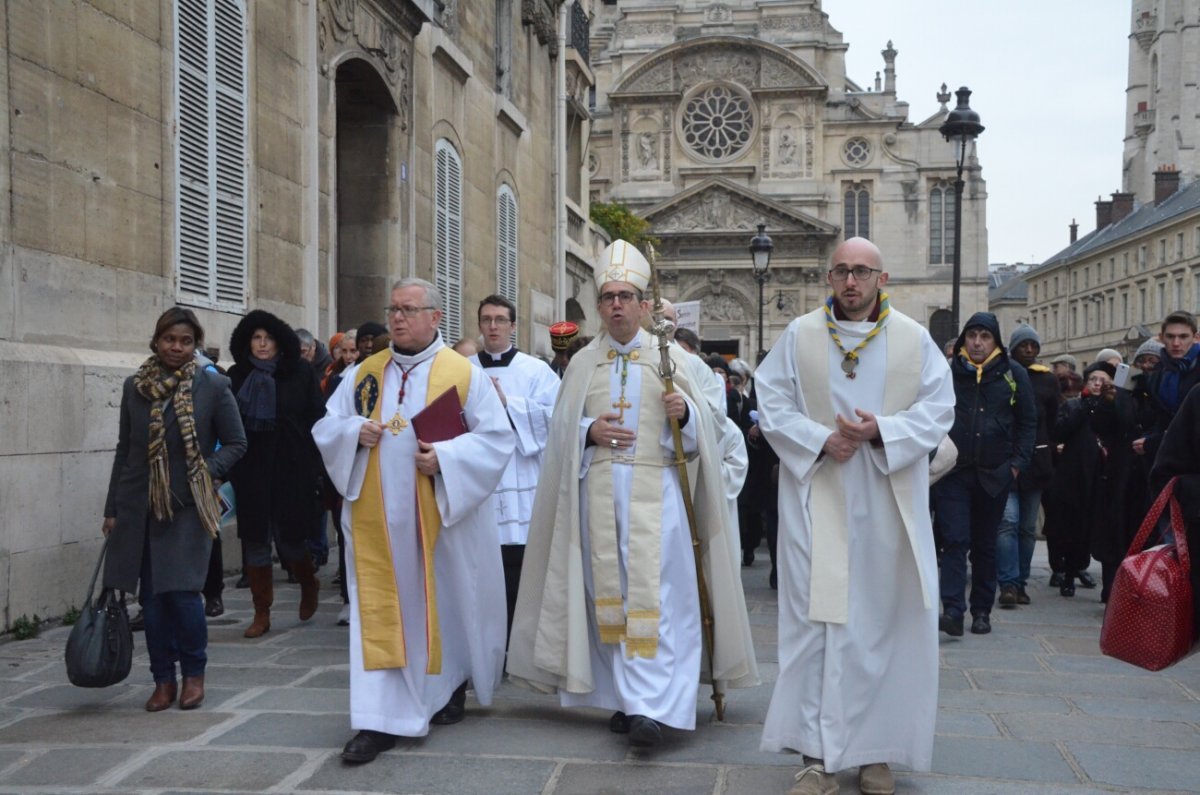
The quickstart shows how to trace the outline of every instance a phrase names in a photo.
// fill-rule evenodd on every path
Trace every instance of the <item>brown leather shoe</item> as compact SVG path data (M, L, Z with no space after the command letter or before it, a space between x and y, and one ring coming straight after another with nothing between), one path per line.
M204 675L199 676L183 677L182 691L179 703L181 709L186 710L194 709L200 705L204 699Z
M167 709L175 701L177 693L177 685L175 680L164 682L156 682L154 691L152 695L145 704L146 711L151 712L157 712Z

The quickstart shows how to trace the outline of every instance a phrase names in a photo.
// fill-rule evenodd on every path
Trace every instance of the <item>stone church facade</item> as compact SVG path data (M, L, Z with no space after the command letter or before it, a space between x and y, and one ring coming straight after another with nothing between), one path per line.
M943 337L949 335L953 241L954 149L938 134L951 95L942 87L939 112L914 124L895 86L896 51L889 41L873 87L864 89L845 75L846 44L818 0L779 2L685 2L663 5L619 1L598 6L592 34L593 65L597 81L589 165L592 200L621 201L652 222L652 234L658 238L665 294L674 301L701 301L701 330L707 349L751 358L757 349L758 289L747 248L758 224L764 224L775 245L764 297L766 348L793 317L817 307L827 294L825 275L831 253L842 240L857 234L872 239L884 252L893 304ZM964 171L962 317L987 306L986 186L973 151Z
M0 396L4 433L0 434L0 630L22 615L54 616L78 603L100 545L100 525L117 433L121 382L145 358L154 320L176 302L196 309L212 344L226 349L234 325L248 309L264 308L322 337L382 316L390 281L410 274L438 282L448 301L446 337L475 336L475 305L490 292L506 293L518 304L518 343L528 350L549 349L546 327L565 315L567 254L586 262L593 253L582 151L589 129L583 106L593 79L587 59L588 3L553 0L160 0L27 2L0 0L0 112L0 192L7 200L0 214ZM237 566L237 542L225 543L227 567Z

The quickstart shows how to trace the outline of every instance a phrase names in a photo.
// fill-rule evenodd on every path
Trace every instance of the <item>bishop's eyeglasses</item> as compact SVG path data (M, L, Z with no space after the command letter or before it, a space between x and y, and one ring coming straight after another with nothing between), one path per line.
M389 317L399 314L410 320L415 318L420 312L437 309L433 306L388 306L384 308L385 316Z

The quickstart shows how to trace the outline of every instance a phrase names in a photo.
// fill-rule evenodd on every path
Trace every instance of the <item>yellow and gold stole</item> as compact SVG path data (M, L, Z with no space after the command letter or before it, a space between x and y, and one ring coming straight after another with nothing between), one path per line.
M403 621L383 500L380 459L380 444L369 451L366 473L359 498L353 503L351 521L364 666L366 670L401 668L407 665ZM423 552L424 585L426 606L427 674L438 674L441 670L441 643L436 598L436 579L433 556L441 524L432 477L417 472L416 491L419 535ZM471 366L468 360L447 346L435 353L428 381L426 406L452 386L457 388L461 404L466 406L471 377ZM381 421L378 393L383 383L384 370L391 360L391 349L386 349L365 360L356 373L355 395L367 399L358 401L359 412L373 421ZM400 432L411 432L411 425Z

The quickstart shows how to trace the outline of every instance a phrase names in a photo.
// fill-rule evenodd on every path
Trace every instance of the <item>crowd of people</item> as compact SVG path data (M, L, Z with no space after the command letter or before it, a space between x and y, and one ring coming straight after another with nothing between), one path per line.
M1181 474L1186 505L1200 504L1195 421L1200 408L1195 320L1177 311L1126 368L1115 351L1105 351L1079 375L1070 355L1042 365L1037 330L1020 325L1004 346L996 317L977 312L945 352L889 299L882 252L858 237L840 245L829 262L827 302L793 322L757 366L702 352L698 336L674 324L674 307L648 300L653 268L636 248L617 240L595 265L601 333L587 338L569 321L551 326L552 363L516 350L517 308L501 295L488 296L477 307L478 336L449 343L439 333L443 299L432 283L410 277L392 285L385 318L322 341L261 309L242 317L228 343L234 364L225 372L192 311L171 307L155 323L148 360L123 386L118 442L105 509L106 585L139 595L154 687L145 709L196 708L203 700L208 616L222 613L221 483L233 485L244 576L254 607L246 638L270 632L277 560L300 587L299 620L315 615L333 520L342 608L337 621L349 627L351 737L341 752L347 764L365 764L406 738L463 720L468 692L486 706L503 677L557 696L561 707L596 707L612 712L606 727L643 750L660 744L664 729L695 730L699 686L710 684L720 718L725 690L759 684L740 569L752 565L766 540L770 587L779 591L779 668L760 747L803 754L792 795L835 794L835 772L857 766L862 793L893 793L892 764L929 770L937 705L938 633L987 632L993 605L1013 609L1030 603L1030 563L1042 512L1055 585L1064 597L1096 585L1087 568L1100 561L1103 600L1141 513L1166 478ZM948 474L931 486L931 460L953 444Z

